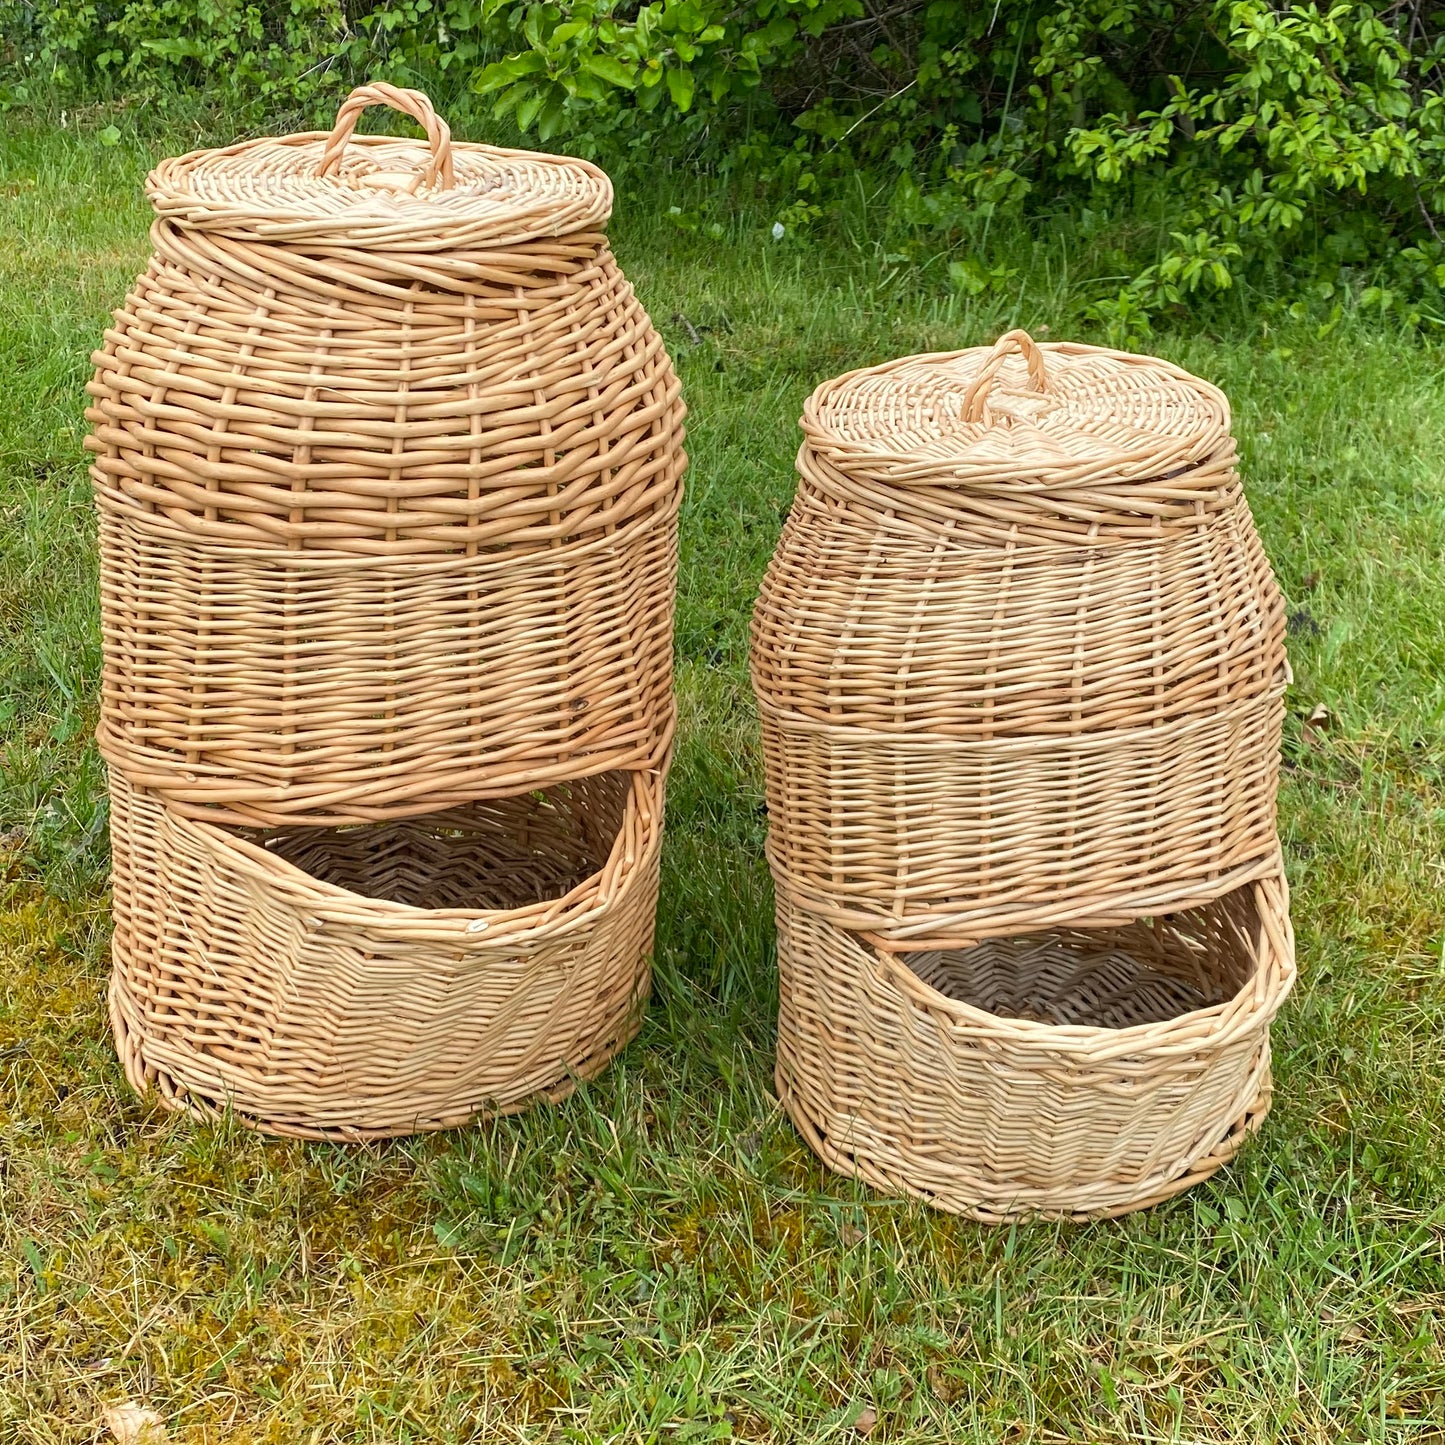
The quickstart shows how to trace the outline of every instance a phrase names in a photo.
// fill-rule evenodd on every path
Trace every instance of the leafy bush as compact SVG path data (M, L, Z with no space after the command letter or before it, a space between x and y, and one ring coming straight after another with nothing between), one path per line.
M1250 281L1278 290L1345 297L1428 324L1445 325L1445 13L1424 0L1344 0L1331 6L1250 0L633 0L520 3L484 0L0 0L12 88L28 78L74 88L208 88L251 106L320 112L340 89L369 74L466 85L496 123L617 159L669 157L717 167L769 194L787 234L848 203L860 172L891 186L890 226L917 247L948 254L953 285L981 291L1008 279L987 247L996 218L1048 222L1111 238L1104 249L1125 279L1095 302L1095 317L1125 334L1147 328L1149 318Z
M228 100L245 94L261 105L289 106L312 97L319 87L314 79L332 68L349 38L336 0L282 0L260 4L215 0L0 0L0 32L7 42L9 66L26 79L47 84L71 95L128 88L142 92L206 89L225 91Z

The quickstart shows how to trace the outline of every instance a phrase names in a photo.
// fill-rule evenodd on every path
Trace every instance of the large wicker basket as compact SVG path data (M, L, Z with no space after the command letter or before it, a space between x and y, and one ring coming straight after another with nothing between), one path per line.
M676 519L684 463L679 386L660 340L615 262L604 234L613 198L607 176L583 161L453 142L424 95L376 84L353 93L332 132L254 141L163 162L149 178L154 256L96 353L89 413L106 604L102 750L113 763L194 814L232 823L347 822L419 812L540 780L655 766L668 745ZM391 104L424 124L427 143L351 134L363 107Z
M1213 387L1155 359L1072 345L1039 346L1017 332L993 349L907 359L825 383L806 406L798 494L756 606L752 658L767 768L770 858L781 895L837 927L867 931L897 947L937 948L1072 921L1097 925L1196 906L1273 869L1278 754L1286 676L1283 606L1238 483L1226 401Z
M1270 1094L1269 1023L1294 984L1295 972L1286 885L1277 871L1194 911L1097 931L1054 929L958 951L899 954L879 949L779 897L780 1012L777 1081L780 1098L807 1141L829 1166L891 1192L910 1193L944 1209L993 1223L1028 1216L1097 1219L1148 1206L1201 1181L1230 1159L1267 1113Z
M127 1076L138 1091L202 1117L225 1111L270 1133L357 1140L445 1127L563 1095L599 1070L635 1033L648 988L662 821L663 771L602 774L551 789L353 829L298 828L249 833L183 817L112 769L114 937L110 1016Z

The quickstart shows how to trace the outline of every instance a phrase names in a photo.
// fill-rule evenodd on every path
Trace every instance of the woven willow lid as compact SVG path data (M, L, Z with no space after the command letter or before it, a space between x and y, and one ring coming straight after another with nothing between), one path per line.
M438 251L563 235L602 227L611 213L612 186L604 172L583 160L452 142L449 128L422 93L379 83L356 88L341 107L333 131L260 139L165 160L147 178L147 193L159 214L183 227L272 242L316 242L389 250ZM414 118L426 129L427 141L353 135L363 109L384 103Z
M809 445L847 475L892 483L935 483L1012 486L1075 487L1093 482L1157 479L1233 453L1228 402L1219 389L1160 359L1071 343L1035 343L1025 331L1012 331L990 348L915 356L847 374L821 385L805 405L802 423Z

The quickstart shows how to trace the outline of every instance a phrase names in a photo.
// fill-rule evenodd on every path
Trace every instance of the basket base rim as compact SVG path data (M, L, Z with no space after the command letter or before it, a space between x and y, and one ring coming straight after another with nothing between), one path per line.
M899 1172L887 1169L878 1162L834 1142L823 1123L809 1112L799 1092L791 1087L783 1059L778 1058L774 1078L777 1099L808 1146L826 1167L844 1177L856 1179L884 1193L909 1196L943 1212L991 1225L1044 1221L1082 1223L1119 1217L1157 1205L1206 1180L1234 1159L1261 1127L1271 1108L1272 1078L1267 1062L1259 1076L1259 1088L1253 1101L1234 1118L1209 1150L1166 1179L1152 1178L1136 1185L1121 1184L1117 1197L1084 1207L1069 1203L1076 1190L1064 1187L1023 1205L1003 1191L993 1195L956 1188L947 1196L911 1182ZM1019 1193L1038 1191L1020 1182Z
M406 1125L307 1124L302 1117L276 1118L257 1110L243 1108L212 1091L192 1088L170 1071L144 1058L144 1038L125 1016L125 985L118 969L112 969L107 992L107 1012L116 1050L126 1081L140 1099L157 1103L164 1110L206 1123L228 1120L266 1136L338 1143L368 1143L457 1128L526 1111L536 1106L561 1104L580 1085L600 1075L640 1032L651 989L651 967L646 963L641 967L627 1011L619 1017L619 1024L579 1064L566 1066L555 1083L542 1085L507 1103L487 1100L421 1115Z

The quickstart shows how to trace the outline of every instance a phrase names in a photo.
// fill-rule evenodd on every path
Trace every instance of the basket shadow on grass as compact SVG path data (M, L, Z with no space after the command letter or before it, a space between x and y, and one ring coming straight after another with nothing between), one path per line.
M1260 1142L1211 1183L1157 1210L1102 1226L984 1230L873 1193L826 1173L772 1102L773 934L755 736L745 672L747 610L790 497L794 423L803 395L824 375L909 349L974 343L1053 314L1060 299L1043 282L985 306L888 288L861 258L763 253L743 221L717 246L622 215L618 251L675 352L693 409L677 637L682 724L670 794L654 996L640 1036L608 1071L560 1106L426 1138L360 1148L267 1141L230 1123L197 1127L139 1103L124 1087L105 1029L104 787L89 742L97 666L88 488L78 456L80 392L101 318L145 256L144 155L14 128L0 142L0 164L32 182L0 216L0 360L12 389L0 415L4 740L0 1040L0 1439L31 1445L89 1442L101 1404L136 1394L165 1413L175 1439L202 1441L836 1439L867 1402L886 1440L1437 1440L1444 1399L1445 877L1445 606L1437 566L1445 547L1445 395L1437 352L1373 331L1160 338L1160 348L1233 395L1253 507L1293 608L1308 607L1319 629L1297 633L1282 820L1294 892L1302 982L1276 1030L1276 1107ZM1301 722L1322 703L1333 721L1321 731Z

